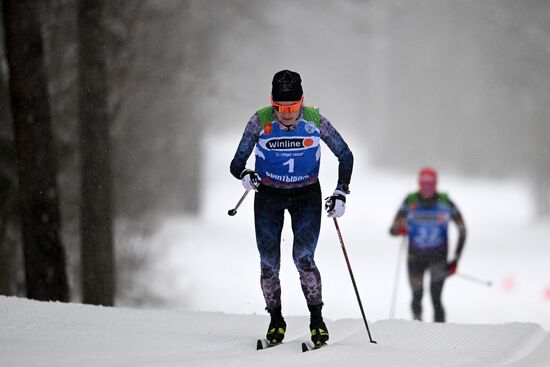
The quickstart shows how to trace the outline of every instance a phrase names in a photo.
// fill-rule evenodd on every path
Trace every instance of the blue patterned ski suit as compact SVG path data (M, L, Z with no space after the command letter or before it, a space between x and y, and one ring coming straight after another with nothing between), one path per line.
M249 157L255 150L255 169L262 181L255 196L254 209L256 240L261 262L261 286L268 311L281 305L281 287L279 278L280 262L280 246L285 210L290 213L293 236L293 259L299 273L302 289L308 305L312 306L322 304L322 291L320 274L314 260L314 255L319 235L322 209L322 199L318 176L320 157L320 139L324 142L339 160L338 185L349 185L353 166L353 155L346 143L327 119L311 108L303 107L296 122L289 128L278 122L273 116L272 107L266 107L254 114L248 122L230 167L233 176L239 179Z

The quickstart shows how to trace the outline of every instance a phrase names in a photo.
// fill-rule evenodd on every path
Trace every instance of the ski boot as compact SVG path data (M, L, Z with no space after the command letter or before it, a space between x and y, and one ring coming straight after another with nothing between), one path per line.
M286 323L282 315L281 310L281 305L273 309L266 309L270 313L271 319L266 336L267 341L271 345L277 345L283 341L286 330Z
M323 304L322 304L312 306L308 305L310 312L310 323L311 339L313 343L315 348L319 348L328 342L329 336L328 330L325 323L324 323L321 311Z
M413 297L413 301L412 301L411 305L413 320L422 321L422 311L421 298L417 296L418 297Z
M434 322L440 322L444 323L445 321L445 310L444 310L442 305L435 305L434 308Z

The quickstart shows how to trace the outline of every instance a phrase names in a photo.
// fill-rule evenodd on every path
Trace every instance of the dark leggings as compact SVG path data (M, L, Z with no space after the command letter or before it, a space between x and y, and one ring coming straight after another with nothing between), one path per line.
M320 274L314 261L314 255L319 235L321 219L322 204L320 188L313 191L291 196L262 192L256 193L254 205L256 239L261 261L261 286L267 309L273 309L281 304L281 288L279 279L281 234L284 222L284 213L287 209L290 215L293 234L293 259L299 273L302 289L308 305L317 305L322 303L321 282Z
M445 322L445 311L441 299L443 287L448 272L447 268L446 253L426 254L417 254L409 252L408 259L408 268L409 282L411 287L413 299L411 305L413 316L416 320L421 320L422 315L423 280L425 271L430 271L430 290L431 298L434 310L434 322Z

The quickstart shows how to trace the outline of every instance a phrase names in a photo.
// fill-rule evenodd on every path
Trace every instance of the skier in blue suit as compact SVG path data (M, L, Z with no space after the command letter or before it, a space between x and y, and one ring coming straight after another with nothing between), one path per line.
M400 235L408 236L409 246L407 263L409 280L413 295L411 306L414 320L422 320L423 277L426 271L430 271L430 290L434 313L434 322L445 322L445 312L441 298L444 283L447 277L455 273L464 247L466 236L466 228L460 211L447 195L436 191L437 173L433 168L426 167L419 172L419 191L409 194L401 205L390 229L390 234L396 236ZM454 256L449 263L447 259L448 251L448 224L451 220L456 224L459 234Z
M303 106L304 99L300 74L289 70L282 70L274 75L272 83L271 105L257 111L249 120L230 166L231 175L241 180L244 188L248 190L255 190L254 212L256 239L261 261L261 287L271 319L266 337L271 344L281 343L287 328L281 309L281 287L279 278L281 233L283 226L285 210L289 211L294 239L292 255L299 274L302 288L310 314L311 339L315 344L327 342L329 335L321 313L323 304L320 272L313 260L320 229L322 206L321 190L318 177L321 153L321 139L339 159L338 180L333 195L327 198L325 204L330 218L343 216L353 167L353 156L348 146L331 123L314 108ZM246 162L254 150L255 166L254 170L246 168Z

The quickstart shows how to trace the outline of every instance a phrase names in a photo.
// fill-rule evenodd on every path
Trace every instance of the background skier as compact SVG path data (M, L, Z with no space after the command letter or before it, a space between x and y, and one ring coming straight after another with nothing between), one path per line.
M460 212L456 206L447 195L436 191L437 173L433 168L424 168L419 173L419 191L409 194L401 205L390 229L390 234L408 236L408 275L413 297L411 305L414 319L422 320L423 277L426 271L430 271L430 290L434 311L434 322L445 322L445 311L441 299L443 287L446 278L455 273L464 247L466 236L466 228ZM457 225L459 235L454 257L449 263L447 259L448 249L448 223L452 220Z
M318 178L320 163L320 140L324 141L339 160L338 179L334 194L325 200L329 217L339 217L344 214L346 198L353 168L353 156L348 146L330 122L316 109L302 105L304 99L300 75L294 71L282 70L274 75L272 83L271 106L260 109L249 120L230 167L231 174L241 180L245 190L255 190L254 211L256 239L261 261L261 287L271 319L266 336L270 344L277 344L283 340L286 329L281 306L281 289L279 277L280 263L280 246L285 210L290 213L293 235L293 259L299 274L302 288L310 314L311 339L316 345L325 343L330 338L321 311L323 305L320 274L314 260L314 256L320 229L322 206L321 190ZM246 169L246 162L254 149L255 155L255 170Z

